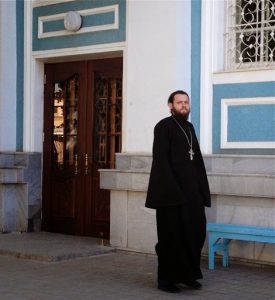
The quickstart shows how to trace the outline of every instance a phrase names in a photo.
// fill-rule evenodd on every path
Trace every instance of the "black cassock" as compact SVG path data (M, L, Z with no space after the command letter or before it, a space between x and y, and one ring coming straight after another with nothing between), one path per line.
M145 207L156 209L158 241L156 248L156 252L158 256L158 279L176 283L193 281L202 277L200 266L200 261L201 251L205 240L206 228L205 206L211 207L211 201L209 187L204 164L199 146L192 123L185 120L180 116L172 116L162 120L156 125L154 130L153 159ZM193 160L190 159L190 146L185 135L179 125L185 130L190 142L192 134L192 146L194 153Z

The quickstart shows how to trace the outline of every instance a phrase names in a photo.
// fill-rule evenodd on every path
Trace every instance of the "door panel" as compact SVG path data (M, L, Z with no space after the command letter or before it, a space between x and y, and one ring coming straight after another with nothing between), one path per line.
M64 178L59 179L55 177L52 183L52 208L51 212L53 217L58 218L75 218L75 207L76 191L75 180L73 179L64 180Z
M101 237L109 238L110 206L110 192L107 190L100 190L99 185L99 174L98 169L114 168L115 152L121 152L121 130L115 133L114 128L121 128L121 114L117 118L117 123L119 122L120 126L116 126L112 124L115 120L115 114L111 117L115 100L120 108L120 113L122 110L122 88L119 89L120 97L115 97L114 86L112 91L112 82L120 82L122 85L122 59L105 59L107 60L93 61L89 62L88 69L88 77L90 80L92 88L88 94L87 107L87 112L93 116L92 118L87 117L87 128L92 129L87 131L87 138L86 151L88 158L89 164L86 181L88 199L93 199L91 203L87 202L87 208L86 223L89 230L89 235ZM111 146L116 135L117 133L117 148Z
M110 196L109 191L99 189L99 168L107 168L114 167L115 152L120 152L121 146L122 81L122 59L105 59L96 61L52 64L45 65L46 82L45 89L44 125L43 186L42 230L73 234L95 236L109 238L110 211Z

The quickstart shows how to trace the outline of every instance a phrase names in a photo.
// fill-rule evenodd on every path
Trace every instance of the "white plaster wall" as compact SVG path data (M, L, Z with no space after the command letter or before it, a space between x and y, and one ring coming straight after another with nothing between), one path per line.
M135 251L145 253L155 253L155 245L157 241L156 223L155 210L146 208L144 206L146 196L146 192L127 191L111 190L111 221L110 242L113 247L130 251ZM207 221L212 222L234 224L274 227L274 211L275 213L274 199L268 198L241 197L236 196L212 195L212 208L206 208ZM257 263L275 265L275 257L274 253L275 245L266 243L235 241L235 240L230 243L229 261L232 262L232 259L248 261ZM206 239L202 254L207 255L208 249L208 240Z
M170 93L177 89L183 89L190 93L190 69L191 47L190 35L191 33L191 10L190 1L139 1L129 0L127 3L127 45L124 58L124 82L123 133L123 152L151 152L153 137L153 127L160 119L169 115L169 111L167 105L167 99Z
M17 61L16 52L16 1L0 1L0 151L16 151L16 65Z

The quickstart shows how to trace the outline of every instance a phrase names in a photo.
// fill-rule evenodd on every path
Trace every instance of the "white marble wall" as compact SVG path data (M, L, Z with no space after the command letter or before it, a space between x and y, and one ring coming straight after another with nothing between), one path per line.
M28 225L28 219L27 196L27 185L22 183L23 184L1 184L0 187L0 231L3 232L27 231Z
M111 191L111 237L110 241L111 245L118 248L147 253L155 253L155 245L157 241L155 210L149 209L144 207L146 192ZM253 199L246 197L218 196L212 195L213 204L212 208L206 208L206 213L208 222L213 222L235 224L254 225L274 227L275 205L275 200L270 198L263 198ZM269 244L238 241L232 241L230 245L230 257L261 263L275 264L275 245ZM207 255L207 241L206 241L203 252Z
M212 208L206 208L207 222L214 222L275 227L275 180L274 167L275 161L274 157L246 156L206 156L205 158L212 197ZM118 154L117 159L117 170L101 170L100 184L102 188L111 189L111 244L118 248L149 253L155 253L154 247L157 241L155 211L144 207L151 163L151 156L144 154ZM260 243L236 241L232 241L230 245L230 257L247 261L271 264L275 265L275 245ZM207 254L207 241L203 251Z
M111 207L110 240L111 245L118 248L142 252L151 253L155 252L154 248L157 240L156 228L155 211L144 207L146 193L142 192L115 191L111 191Z
M0 152L0 231L5 232L12 232L17 231L22 232L27 231L40 230L41 218L41 153L26 153Z

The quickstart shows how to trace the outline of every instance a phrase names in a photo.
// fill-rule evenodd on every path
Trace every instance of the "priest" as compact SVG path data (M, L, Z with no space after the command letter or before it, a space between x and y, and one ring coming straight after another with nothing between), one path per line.
M168 103L171 113L170 117L165 118L158 122L154 129L153 159L145 207L156 209L157 232L158 240L155 248L158 258L158 288L167 292L179 292L181 283L193 289L198 289L202 286L198 279L203 278L200 266L201 251L205 240L206 228L205 206L210 207L211 201L209 187L205 167L193 125L188 120L190 109L190 100L188 94L180 89L169 96Z

